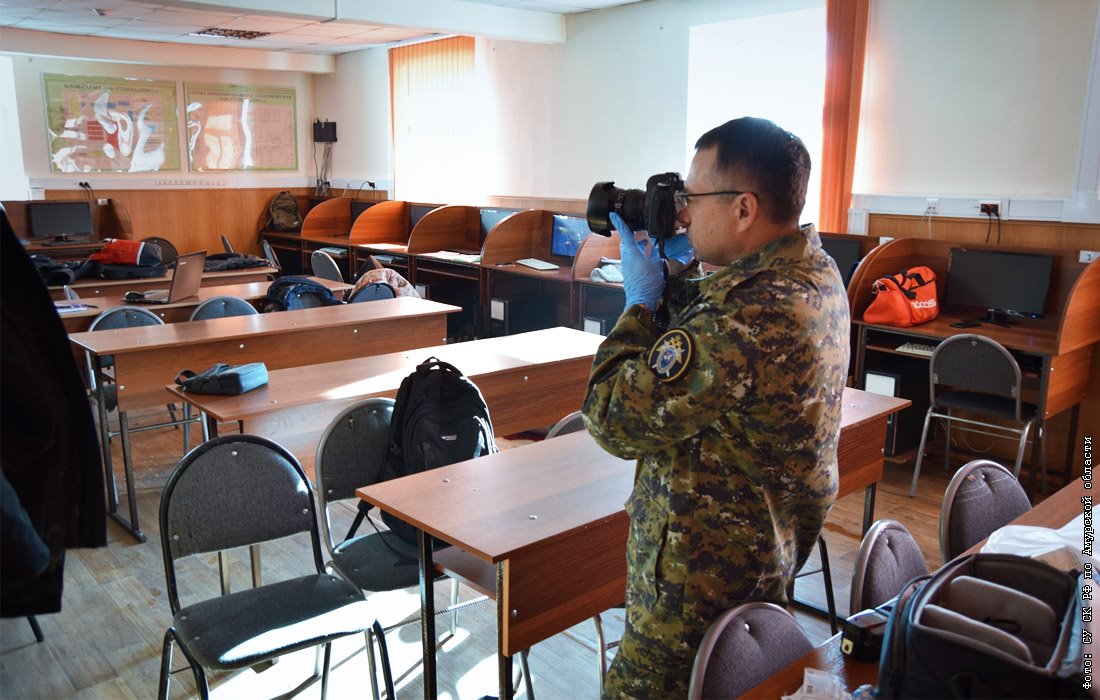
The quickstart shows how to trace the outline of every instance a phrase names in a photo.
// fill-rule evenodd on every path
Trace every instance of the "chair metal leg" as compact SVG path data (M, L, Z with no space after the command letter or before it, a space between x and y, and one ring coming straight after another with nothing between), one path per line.
M934 409L930 408L926 414L920 443L918 448L912 483L908 496L912 499L915 495L917 483L924 456L928 432Z
M370 677L371 693L372 700L380 700L377 678L377 666L374 654L374 649L373 628L365 631L366 647L368 655L368 665Z
M519 660L520 670L524 682L525 692L527 700L534 700L533 685L528 663L528 654L529 650L523 650L517 654Z
M190 449L190 432L192 416L192 406L188 403L183 403L183 415L184 419L183 428L183 443L184 441L183 453L186 454Z
M384 631L380 623L376 620L372 625L374 636L378 641L379 649L379 657L382 664L383 678L384 686L388 700L393 700L395 697L395 692L390 661L387 644Z
M324 655L323 668L321 680L321 700L327 700L327 696L329 676L331 657L331 643L329 643L324 645Z
M951 473L950 467L951 439L951 410L947 409L947 418L943 422L945 437L944 466L946 472Z
M458 611L456 607L459 601L459 582L457 578L452 579L451 601L450 601L452 609L450 616L450 633L453 638L457 633L457 619Z
M29 624L36 639L36 643L42 643L44 640L44 636L40 626L35 616L33 615L28 615L27 618Z
M1013 474L1018 482L1021 469L1023 456L1026 448L1027 439L1032 423L1028 421L1021 430L1020 440L1018 445Z
M827 545L823 535L819 535L818 544L820 554L822 571L824 582L828 614L830 622L831 629L834 636L838 631L838 622L831 578L831 570L828 555Z
M170 676L170 670L172 659L173 644L174 640L172 631L170 628L165 634L163 642L161 666L158 687L158 700L167 700L169 692Z
M597 643L597 665L599 688L602 697L603 692L604 678L607 671L607 665L605 653L605 638L600 614L596 614L592 619L595 626Z

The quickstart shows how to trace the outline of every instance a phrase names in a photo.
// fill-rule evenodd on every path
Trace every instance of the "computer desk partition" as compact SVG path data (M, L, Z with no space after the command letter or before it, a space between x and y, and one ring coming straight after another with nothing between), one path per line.
M237 423L241 432L273 438L296 455L308 471L312 469L320 436L330 421L343 409L370 396L394 397L403 379L428 358L435 357L452 364L478 385L489 407L495 434L501 436L549 425L582 406L591 364L601 338L568 328L555 328L528 333L396 352L269 371L268 385L239 396L185 394L172 384L166 388L175 400L188 403L201 412L210 432L216 433L218 423Z
M434 554L421 537L421 618L424 655L424 697L436 697L433 577L434 559L452 573L471 572L465 578L482 588L496 588L500 698L512 697L511 655L622 602L625 594L628 518L623 506L633 486L634 462L616 458L598 446L587 433L579 432L358 489L358 497L455 546ZM839 498L881 480L883 465L881 446L887 418L907 402L847 388L844 393L838 457ZM495 582L483 580L486 566L495 567Z
M85 304L90 308L60 314L66 332L71 334L86 331L95 317L104 311L115 306L127 306L142 307L153 312L166 323L177 323L189 320L196 307L207 300L219 296L231 296L241 298L251 303L261 311L265 301L270 282L252 282L200 288L199 292L190 298L169 304L131 304L125 300L124 294L113 296L101 296L85 300L55 300L55 305L74 304ZM339 297L352 288L352 285L314 277L308 277L313 281L326 287Z
M1072 467L1079 410L1089 380L1093 353L1100 338L1100 263L1083 264L1076 262L1076 251L1011 247L902 237L875 248L861 262L852 278L848 291L852 320L858 331L858 353L856 359L857 386L865 386L867 372L887 361L890 356L899 356L927 361L927 357L899 351L899 346L911 342L933 345L957 333L977 333L998 341L1016 357L1024 373L1025 399L1038 405L1040 421L1038 436L1042 433L1043 422L1068 409L1072 410L1064 469L1067 480ZM952 328L950 324L975 315L946 310L931 322L907 328L865 323L862 318L873 297L871 290L874 279L924 264L935 271L938 299L942 301L947 278L949 253L952 247L1010 252L1039 253L1054 256L1054 261L1045 317L1041 319L1018 319L1020 324L1007 328L987 324L963 330ZM1040 460L1044 458L1045 447L1039 439Z
M480 208L461 205L447 205L438 207L423 215L410 231L407 246L407 279L419 289L427 298L460 306L464 311L448 319L449 337L467 339L477 333L478 310L481 298L482 274L477 258L481 253L480 230Z
M239 364L262 361L271 370L436 345L443 340L447 315L458 310L454 307L414 298L402 297L380 301L153 326L75 333L69 340L88 355L93 381L98 388L107 378L113 379L117 394L121 439L130 513L129 522L119 515L104 396L98 391L100 439L106 473L110 516L141 542L145 537L138 526L136 502L133 496L133 469L129 437L128 411L164 405L166 398L164 388L183 370L201 371L217 363Z

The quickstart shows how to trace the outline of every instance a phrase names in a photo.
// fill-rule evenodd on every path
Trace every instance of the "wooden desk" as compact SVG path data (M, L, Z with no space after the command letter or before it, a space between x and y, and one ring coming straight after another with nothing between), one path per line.
M476 559L495 566L501 699L511 697L511 655L624 601L626 568L625 553L629 520L623 507L633 487L634 462L619 459L602 450L586 432L579 432L422 473L358 489L358 497L463 550ZM882 474L881 447L887 416L906 405L902 400L846 389L839 452L840 494L851 493ZM422 639L425 651L425 697L435 697L434 594L432 579L425 574L434 567L432 549L421 546ZM876 451L877 469L866 457ZM853 444L878 439L868 447ZM878 423L880 430L870 431L866 427Z
M840 651L840 634L831 637L805 656L767 679L746 693L744 697L757 698L777 698L791 694L801 686L806 668L820 669L840 677L850 692L862 684L877 684L879 663L854 660L843 656ZM1076 479L1042 502L1012 521L1011 525L1027 525L1060 528L1082 513L1081 497L1087 494L1080 479ZM979 552L984 541L967 550L967 554Z
M94 297L118 297L128 291L147 291L155 289L166 289L170 286L173 270L169 269L167 276L133 279L80 278L74 281L70 286L83 299ZM207 287L269 281L280 272L271 266L256 267L203 273L201 287ZM57 300L65 299L63 286L50 286L51 299Z
M144 539L137 525L136 504L132 496L132 468L127 411L165 404L164 388L183 369L201 371L218 362L233 364L261 361L271 370L433 345L443 338L447 316L457 308L407 296L380 301L265 314L113 330L83 332L70 335L70 341L88 354L94 382L99 386L105 376L105 364L113 361L112 372L117 389L119 416L132 526L117 516L117 495L112 500L110 514L140 540ZM96 392L100 397L100 433L108 484L113 494L114 482L105 406L102 402L102 392Z
M90 308L81 311L61 314L62 322L68 334L86 331L94 318L107 309L116 306L143 307L153 312L166 323L175 323L189 320L195 308L203 302L211 298L224 295L238 297L255 304L266 299L270 281L232 284L219 286L202 287L196 295L176 303L159 305L141 304L132 304L126 301L122 294L115 296L100 296L92 299L75 302L64 300L55 300L55 304L76 303L86 303ZM339 296L353 287L349 284L310 276L310 279L325 286Z
M204 415L209 430L216 430L217 422L237 422L242 432L266 436L276 440L297 456L308 471L313 465L320 436L330 421L344 408L366 398L378 396L394 397L402 380L431 355L454 365L478 385L489 407L495 433L499 436L549 425L582 405L592 360L602 338L571 329L557 328L516 335L404 351L272 371L267 386L239 396L186 394L173 385L166 387L176 400L190 404Z

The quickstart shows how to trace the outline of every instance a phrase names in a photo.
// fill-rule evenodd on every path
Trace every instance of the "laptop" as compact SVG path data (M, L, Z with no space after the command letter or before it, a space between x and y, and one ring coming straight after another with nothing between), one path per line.
M197 294L201 286L206 251L201 251L178 257L175 263L175 269L169 289L150 290L145 292L135 291L126 292L124 299L128 302L150 304L166 304L181 301Z

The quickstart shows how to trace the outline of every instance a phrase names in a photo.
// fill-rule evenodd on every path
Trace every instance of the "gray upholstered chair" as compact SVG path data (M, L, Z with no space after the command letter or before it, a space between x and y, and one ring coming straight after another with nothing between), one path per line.
M158 697L167 698L174 645L178 645L190 664L201 698L209 697L206 670L234 670L254 666L288 653L323 645L324 653L320 697L326 697L333 639L372 630L381 644L384 676L388 698L394 694L382 627L370 617L370 609L358 587L324 571L312 487L294 455L272 441L256 436L235 434L214 438L187 454L172 473L161 497L160 526L168 598L174 620L164 636ZM281 539L306 532L311 539L314 573L205 599L183 607L176 572L176 560ZM187 581L201 580L189 575Z
M863 538L854 566L850 597L849 614L877 607L897 596L908 581L928 573L926 561L916 541L905 527L896 520L877 520Z
M690 700L738 697L764 680L813 650L813 645L791 615L775 604L762 602L750 602L723 612L710 626L704 636L696 655L691 675L688 696Z
M62 287L64 299L72 301L80 300L79 293L69 285L65 285Z
M160 248L161 254L161 260L165 265L172 266L175 262L179 255L177 248L168 240L162 237L153 236L153 237L142 238L142 242L155 244Z
M220 295L208 299L197 305L188 320L194 321L245 315L255 315L259 312L248 302L242 298L226 295Z
M970 462L958 470L948 484L941 507L939 533L941 554L944 562L950 561L1032 507L1026 492L1015 477L1003 466L990 460L978 459Z
M273 248L267 240L262 240L261 244L265 257L270 265L276 269L281 271L281 264Z
M372 282L362 286L355 290L348 299L348 303L356 303L365 302L395 298L396 294L392 286L384 282Z
M343 282L343 276L339 267L331 255L322 250L316 250L311 255L310 262L313 275L320 278L338 282Z
M583 420L582 412L578 410L567 415L550 428L546 435L546 439L550 439L556 436L576 432L582 431L586 429Z
M89 331L98 331L157 325L163 325L163 320L149 309L138 306L117 306L106 309L94 318L89 326ZM89 357L89 385L92 389L92 397L97 399L102 395L104 409L108 412L114 411L117 406L117 386L112 382L103 382L104 376L97 376ZM190 404L185 404L184 409L183 437L185 453L190 447ZM172 423L176 423L176 407L172 404L166 404ZM110 358L104 358L101 362L101 366L110 372ZM116 432L107 431L108 439L120 434ZM106 423L106 414L100 418Z
M933 417L941 420L945 430L944 468L950 469L951 423L956 422L966 426L977 426L997 437L1015 436L1019 438L1013 475L1018 479L1029 432L1037 417L1036 405L1022 401L1022 374L1018 363L1008 350L994 340L978 334L958 334L948 338L937 346L930 359L930 406L926 414L909 496L914 497L923 459L926 442ZM1036 437L1033 452L1033 464L1037 451L1042 468L1042 489L1046 490L1046 466L1041 429ZM975 419L973 415L984 416L1014 423L1016 427ZM957 416L955 411L964 411L969 417Z
M224 252L229 253L235 252L233 245L229 238L224 234L220 236L224 251Z

